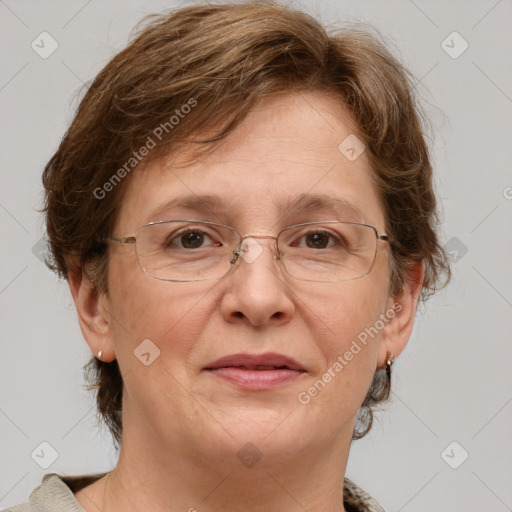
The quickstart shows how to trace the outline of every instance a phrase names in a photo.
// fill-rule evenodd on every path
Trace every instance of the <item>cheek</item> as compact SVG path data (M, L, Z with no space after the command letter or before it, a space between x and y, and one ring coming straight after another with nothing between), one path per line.
M372 279L369 275L362 279L333 284L331 291L326 285L321 289L308 291L300 294L303 298L303 313L309 320L310 328L318 339L318 345L326 355L334 356L341 355L359 335L378 321L379 317L385 310L387 303L387 283L382 278Z
M332 293L326 293L325 287L316 294L310 290L302 295L306 306L303 312L309 324L309 329L321 354L322 365L317 367L309 386L301 397L301 403L309 402L315 414L323 415L333 410L343 411L350 416L355 416L367 392L376 369L381 328L380 315L384 313L387 303L387 280L377 271L371 279L369 274L364 279L341 283L333 288Z
M113 339L119 363L123 370L128 370L136 360L133 356L139 345L145 340L151 340L165 357L160 358L159 363L168 358L168 351L172 351L172 359L183 360L188 352L194 349L193 340L197 340L209 316L204 310L208 301L204 300L213 285L201 283L175 283L158 280L144 274L140 268L125 264L114 269L109 280L110 294L109 306Z

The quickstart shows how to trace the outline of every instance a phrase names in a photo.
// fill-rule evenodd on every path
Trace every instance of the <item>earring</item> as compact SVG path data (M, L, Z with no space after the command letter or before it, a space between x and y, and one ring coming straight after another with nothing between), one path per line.
M392 353L388 352L386 362L385 361L386 367L386 373L388 378L392 377L391 376L391 367L393 364L394 360L394 356Z
M102 355L102 351L101 349L98 353L98 359L102 360L101 359Z

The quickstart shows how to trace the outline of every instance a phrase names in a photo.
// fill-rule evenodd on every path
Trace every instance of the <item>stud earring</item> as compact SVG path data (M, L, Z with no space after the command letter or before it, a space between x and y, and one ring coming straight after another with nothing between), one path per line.
M101 349L98 353L98 359L102 360L101 359L102 355L102 351Z
M386 362L385 361L386 367L386 373L388 377L389 379L391 375L391 367L393 364L394 360L394 356L392 353L388 352Z

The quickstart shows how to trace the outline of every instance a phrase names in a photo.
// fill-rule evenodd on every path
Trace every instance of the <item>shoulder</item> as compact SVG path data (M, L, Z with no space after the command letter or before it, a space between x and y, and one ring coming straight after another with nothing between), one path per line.
M349 479L345 477L343 493L344 504L347 512L385 512L378 502Z
M30 506L28 503L24 503L24 504L17 505L9 508L4 511L5 512L30 512Z
M43 476L42 482L30 495L28 503L17 505L6 510L5 512L29 512L35 510L42 512L84 512L84 510L75 498L72 491L64 481L62 477L55 473L50 473Z

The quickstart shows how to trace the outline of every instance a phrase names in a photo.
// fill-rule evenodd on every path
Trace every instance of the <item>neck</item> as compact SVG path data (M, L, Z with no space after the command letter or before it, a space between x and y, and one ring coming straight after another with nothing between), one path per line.
M111 472L105 494L102 510L106 512L115 512L128 509L162 511L217 512L236 509L257 512L304 510L328 512L344 512L343 501L343 481L351 441L338 443L334 450L332 446L323 449L305 450L285 458L281 455L275 458L265 452L261 459L251 466L251 449L247 447L246 465L233 454L223 456L211 457L194 454L177 446L162 451L162 446L151 446L147 439L142 444L139 436L126 435L123 440L119 461L115 469Z

